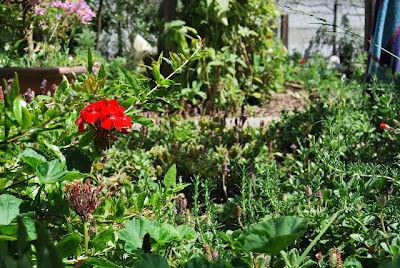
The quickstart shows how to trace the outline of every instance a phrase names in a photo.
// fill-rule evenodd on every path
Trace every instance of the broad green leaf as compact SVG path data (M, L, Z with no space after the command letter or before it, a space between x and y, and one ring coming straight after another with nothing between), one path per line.
M297 217L288 216L286 217L282 217L276 220L271 220L266 222L260 223L245 230L239 238L237 242L241 242L245 250L251 252L264 253L272 255L275 255L286 248L303 234L306 230L306 225L307 221L305 219Z
M22 202L22 200L11 195L7 194L4 194L0 195L0 225L9 225L14 218L20 214L20 212L19 207Z
M64 258L68 257L76 253L80 245L82 239L80 234L76 232L67 235L63 237L59 243L57 245L58 250L59 250L61 257Z
M152 267L163 268L170 268L170 265L169 267L168 263L162 256L154 254L150 254L146 253L136 262L134 264L132 267L133 268L148 268Z
M117 265L108 260L96 257L90 257L83 262L86 264L93 265L94 267L105 268L119 268L121 267Z
M58 159L54 159L48 162L46 162L40 163L36 168L36 173L38 178L41 183L45 184L49 184L57 182L67 174L67 172L61 163Z
M144 236L147 232L145 228L145 222L141 219L134 219L130 221L124 226L124 228L119 231L118 234L119 239L125 241L125 245L124 248L128 253L132 253L135 250L142 247L143 242L143 238Z
M175 227L167 223L163 224L153 221L147 221L145 225L145 229L150 235L157 243L162 245L163 244L169 243L174 240L174 235L170 230Z
M176 183L176 179L177 173L176 164L175 164L171 166L167 172L164 178L163 183L166 188L172 188Z
M35 168L39 164L46 161L46 158L34 150L30 148L27 148L18 155L19 158L26 163L31 166Z
M92 241L93 249L94 247L95 252L99 252L103 250L107 247L107 242L113 239L114 235L114 230L110 229L111 230L105 230L100 233L94 237L94 238Z
M26 228L27 234L27 240L30 241L35 240L37 239L37 235L35 227L35 223L34 220L27 216L23 216L22 219L23 222Z
M161 227L165 229L169 232L174 235L174 240L178 241L187 240L192 240L197 238L197 234L195 230L193 228L186 225L179 225L176 227L173 226L169 224L163 224Z

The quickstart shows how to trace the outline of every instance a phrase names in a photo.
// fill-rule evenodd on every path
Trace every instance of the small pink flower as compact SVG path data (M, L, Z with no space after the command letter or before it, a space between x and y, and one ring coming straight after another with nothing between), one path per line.
M63 17L62 16L61 14L56 14L56 16L55 16L57 20L59 20Z
M52 50L56 47L52 44L50 44L49 48Z
M73 61L73 56L69 56L68 59L69 61Z

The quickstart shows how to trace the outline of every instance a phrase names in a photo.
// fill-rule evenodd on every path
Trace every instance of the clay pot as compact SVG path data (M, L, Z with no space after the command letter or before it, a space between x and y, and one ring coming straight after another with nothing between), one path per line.
M48 91L52 92L54 87L58 86L62 81L64 75L71 82L75 77L87 72L87 68L82 66L73 66L71 67L44 67L30 68L8 67L0 68L0 77L1 81L4 79L8 80L9 79L14 78L14 73L18 74L19 83L20 87L20 92L22 93L26 92L29 88L33 90L36 94L44 94ZM45 88L43 88L44 81L45 79Z

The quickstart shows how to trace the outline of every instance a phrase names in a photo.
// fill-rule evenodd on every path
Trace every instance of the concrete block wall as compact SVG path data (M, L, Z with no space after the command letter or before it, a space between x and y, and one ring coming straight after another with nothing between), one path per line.
M315 53L319 53L328 56L333 54L333 38L335 35L337 41L346 35L350 38L352 38L351 34L345 32L341 29L337 27L337 34L333 34L333 26L328 25L322 26L325 22L318 19L317 16L329 22L326 24L333 24L334 20L334 10L335 0L303 0L299 1L289 0L279 0L277 2L282 12L289 14L289 32L288 49L290 53L298 52L306 56L311 56ZM342 19L345 14L349 21L350 29L362 38L353 38L362 45L364 36L364 0L337 0L336 24L343 26ZM329 44L319 44L317 38L319 37L319 42L323 43L323 40ZM320 31L318 35L318 30Z

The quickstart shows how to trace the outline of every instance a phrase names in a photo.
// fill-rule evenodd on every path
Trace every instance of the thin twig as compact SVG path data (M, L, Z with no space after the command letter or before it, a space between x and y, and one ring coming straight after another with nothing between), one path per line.
M204 41L200 39L201 44L197 47L197 49L193 52L191 56L186 59L185 62L169 75L166 78L166 80L170 79L172 76L181 71L182 68L189 62L191 58L199 52L202 47L203 42ZM162 85L158 84L148 92L146 96L148 96Z

